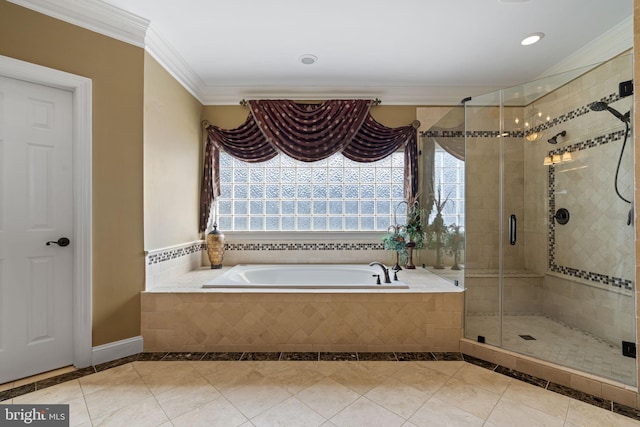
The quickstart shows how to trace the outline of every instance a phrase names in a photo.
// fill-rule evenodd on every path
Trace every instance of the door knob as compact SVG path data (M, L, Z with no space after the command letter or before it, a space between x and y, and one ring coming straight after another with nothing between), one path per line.
M56 241L50 241L46 242L46 245L49 246L52 244L56 244L62 247L68 246L70 244L70 240L69 239L65 237L61 237Z

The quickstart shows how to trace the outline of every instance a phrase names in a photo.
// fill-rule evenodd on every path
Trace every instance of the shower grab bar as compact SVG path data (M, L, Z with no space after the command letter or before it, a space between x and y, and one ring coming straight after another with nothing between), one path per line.
M511 216L510 214L509 229L509 239L510 245L515 245L517 236L516 233L517 226L517 222L516 215L512 214Z

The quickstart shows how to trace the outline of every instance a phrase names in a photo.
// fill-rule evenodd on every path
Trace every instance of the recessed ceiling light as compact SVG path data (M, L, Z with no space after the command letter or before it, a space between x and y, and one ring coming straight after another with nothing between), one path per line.
M316 60L318 59L315 55L309 54L305 54L301 56L300 56L299 60L302 64L309 65L313 64L318 61Z
M534 33L528 36L521 41L521 45L526 46L531 45L541 40L545 35L544 33L540 32L536 33Z

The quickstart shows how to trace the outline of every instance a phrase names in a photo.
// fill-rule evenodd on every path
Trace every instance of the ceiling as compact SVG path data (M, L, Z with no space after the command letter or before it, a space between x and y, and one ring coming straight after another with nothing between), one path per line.
M116 31L125 27L118 19L133 25L143 38L132 43L142 45L192 93L204 104L236 104L242 99L272 98L315 99L358 97L380 98L384 104L452 105L464 98L533 80L542 76L604 60L633 46L632 24L633 0L315 0L183 0L177 1L127 0L9 0L94 30L107 33L98 21L104 17ZM523 46L519 43L526 35L540 31L546 36L535 45ZM308 66L298 60L305 54L316 55L317 62Z

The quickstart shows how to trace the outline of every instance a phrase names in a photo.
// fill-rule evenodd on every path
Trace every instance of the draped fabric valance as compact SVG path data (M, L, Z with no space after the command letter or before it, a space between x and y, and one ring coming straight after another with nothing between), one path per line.
M405 198L415 197L418 185L417 170L417 128L416 124L395 128L389 128L379 123L369 114L371 100L331 100L318 104L302 104L287 100L253 100L248 102L250 113L245 122L236 129L224 129L211 125L206 127L207 139L200 205L200 230L204 232L208 224L211 205L214 199L219 196L219 149L245 162L260 162L269 160L281 152L295 159L306 162L318 161L340 152L346 157L356 162L372 162L385 158L403 146L405 150Z

